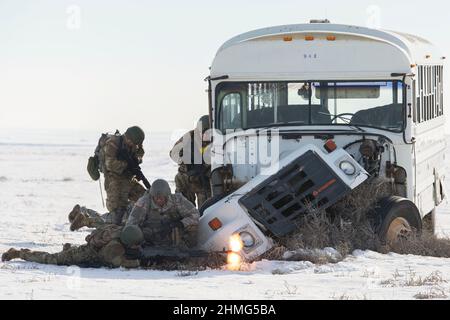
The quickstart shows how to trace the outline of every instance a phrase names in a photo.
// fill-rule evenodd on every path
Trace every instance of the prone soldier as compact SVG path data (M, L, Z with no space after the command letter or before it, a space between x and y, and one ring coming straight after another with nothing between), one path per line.
M79 246L73 246L69 244L65 244L62 251L57 253L52 253L36 251L32 251L28 249L21 249L19 250L12 248L2 255L2 261L9 261L15 259L24 259L22 260L43 264L66 265L66 266L75 265L82 267L108 267L115 268L119 267L132 268L140 267L140 261L135 257L128 257L128 251L136 249L143 240L143 236L142 231L138 228L124 228L120 226L110 224L99 227L86 237L86 243Z

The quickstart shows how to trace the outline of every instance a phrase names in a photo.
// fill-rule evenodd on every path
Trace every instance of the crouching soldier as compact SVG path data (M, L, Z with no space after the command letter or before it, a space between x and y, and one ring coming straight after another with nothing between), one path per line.
M129 200L133 202L139 199L145 192L145 188L140 185L138 181L142 180L148 189L150 185L140 170L139 165L142 161L144 154L144 150L142 146L145 136L144 131L140 128L136 126L128 128L126 132L122 135L117 132L113 135L103 134L99 140L98 144L95 150L95 155L89 159L88 166L88 171L94 181L100 179L100 172L104 174L104 185L107 195L106 206L112 217L112 223L117 224L121 224L123 220Z
M134 257L129 258L128 252L136 249L143 240L143 235L141 230L137 227L131 228L125 228L115 225L102 225L86 237L86 244L79 246L73 246L69 244L64 245L63 251L56 253L33 251L26 249L17 250L12 248L2 255L2 261L8 261L17 259L44 264L65 265L65 266L76 265L82 267L109 267L114 268L118 267L135 268L140 266L140 261Z
M152 187L144 196L137 201L131 212L126 225L129 226L133 225L140 227L144 235L145 245L162 247L167 246L183 249L189 249L195 247L197 243L198 224L200 215L196 207L181 194L172 194L169 184L164 180L157 180L153 182Z
M204 134L210 129L209 116L206 115L200 118L195 129L187 133L179 140L175 144L170 153L171 159L179 165L178 173L175 177L176 192L181 193L190 201L195 205L196 203L199 209L207 199L211 197L210 178L210 171L209 146L210 142L209 139L204 139Z

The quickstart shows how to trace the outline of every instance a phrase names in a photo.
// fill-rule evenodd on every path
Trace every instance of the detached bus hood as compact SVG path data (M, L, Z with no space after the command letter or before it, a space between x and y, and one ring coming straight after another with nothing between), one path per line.
M255 259L272 247L272 241L267 234L279 237L283 236L295 230L298 219L307 213L311 207L326 209L341 199L368 178L368 174L344 149L338 149L330 153L326 153L319 148L310 144L296 150L264 170L256 177L236 191L205 210L204 214L200 220L200 229L199 229L201 249L213 251L229 250L228 241L232 235L245 233L246 237L250 234L254 240L247 242L242 251L241 255L248 260ZM217 218L220 222L220 228L213 228L211 222Z

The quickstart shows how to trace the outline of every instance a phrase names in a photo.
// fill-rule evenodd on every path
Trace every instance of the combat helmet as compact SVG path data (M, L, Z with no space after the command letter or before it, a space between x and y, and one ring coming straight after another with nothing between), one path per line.
M138 126L135 126L128 128L125 133L126 137L130 140L136 145L142 145L145 138L145 134L143 130L139 127Z
M150 191L150 195L153 197L158 196L167 197L171 194L171 190L169 185L167 181L162 179L157 179L159 180L155 180L152 185Z
M126 245L129 246L138 245L142 243L144 239L144 236L142 230L137 226L133 225L129 225L124 227L121 233L120 238L121 242Z

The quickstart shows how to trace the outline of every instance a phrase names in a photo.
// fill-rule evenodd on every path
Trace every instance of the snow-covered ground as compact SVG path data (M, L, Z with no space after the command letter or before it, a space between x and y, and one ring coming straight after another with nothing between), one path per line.
M450 259L444 259L357 251L340 263L321 266L316 266L308 262L289 262L263 261L244 266L242 271L213 270L193 273L136 270L82 269L70 267L47 266L19 261L0 263L0 299L336 299L410 299L433 296L439 298L450 297ZM91 181L85 169L87 159L92 153L99 134L37 131L32 132L8 131L0 130L0 254L11 247L18 247L55 252L61 250L62 244L67 242L82 244L87 230L73 233L69 231L67 215L74 205L79 203L103 212L98 182ZM169 134L150 133L146 142L146 156L143 169L150 181L159 178L168 179L172 185L176 167L168 158L168 152L174 141ZM438 217L439 234L450 234L450 205L446 203L439 208ZM447 176L450 176L450 169L446 168Z

